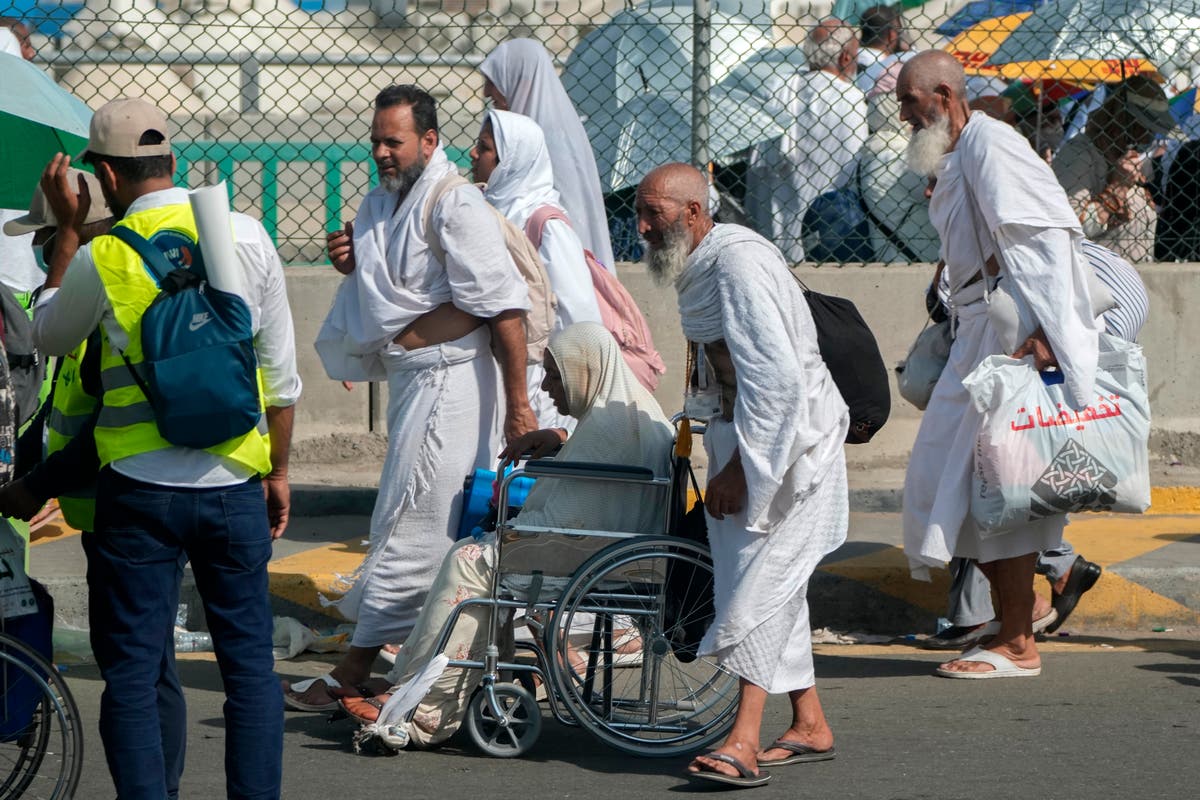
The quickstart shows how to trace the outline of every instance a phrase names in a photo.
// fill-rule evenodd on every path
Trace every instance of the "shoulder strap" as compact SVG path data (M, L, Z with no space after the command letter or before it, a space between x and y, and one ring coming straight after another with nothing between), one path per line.
M163 253L148 240L128 227L121 225L116 225L110 230L111 234L131 248L142 258L156 283L160 284L173 269Z
M142 258L156 283L160 284L173 269L163 253L149 241L128 227L117 225L111 229L110 233L133 249ZM135 383L142 392L153 410L154 401L149 387L144 378L125 353L120 353L121 357Z
M561 220L570 227L570 220L564 212L552 205L543 205L535 210L526 221L525 233L536 248L540 248L546 223L551 220Z
M452 190L469 182L456 172L452 171L438 180L431 189L424 208L423 217L423 225L428 245L438 262L444 265L445 261L445 250L440 240L432 226L432 218L436 205Z
M919 262L919 258L907 244L901 240L892 228L874 214L868 206L863 195L861 180L861 159L855 171L855 176L858 192L859 203L863 211L869 219L884 235L887 240L900 251L903 256L913 262Z

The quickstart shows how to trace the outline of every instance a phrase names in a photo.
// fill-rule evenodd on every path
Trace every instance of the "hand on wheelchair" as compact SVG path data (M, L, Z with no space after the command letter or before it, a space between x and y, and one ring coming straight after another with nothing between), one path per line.
M565 429L554 428L533 431L525 434L510 442L500 454L501 470L522 460L531 460L548 456L558 449L567 439L567 433Z

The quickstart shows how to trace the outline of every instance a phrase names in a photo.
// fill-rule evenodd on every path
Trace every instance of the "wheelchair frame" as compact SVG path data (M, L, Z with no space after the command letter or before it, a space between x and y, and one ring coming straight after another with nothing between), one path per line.
M83 761L84 733L79 710L63 678L52 663L19 639L4 632L0 625L0 678L6 686L10 680L25 679L40 695L29 721L17 734L0 743L0 755L12 751L12 766L0 764L0 800L15 800L31 792L33 797L61 800L73 797L80 778ZM57 757L55 775L43 774L43 766L49 766L48 757ZM0 697L0 713L7 722L9 712L6 697Z
M472 739L488 755L514 758L530 749L541 730L541 711L533 695L520 685L502 682L502 674L537 676L547 688L547 700L553 717L566 726L583 726L607 744L634 755L666 757L692 752L725 737L733 722L737 696L737 679L710 661L701 661L699 669L713 668L714 674L684 698L659 703L663 660L672 655L671 644L661 633L666 574L673 562L711 573L711 559L706 546L671 536L618 531L527 526L500 521L496 531L496 569L491 579L491 597L466 599L454 608L440 632L434 652L443 653L460 615L469 608L489 608L486 649L482 660L451 659L446 667L483 671L480 683L468 702L465 726ZM535 570L528 600L502 597L504 534L519 535L565 535L612 539L612 543L590 556L571 576L559 596L542 600L540 572ZM508 489L521 476L558 480L582 480L653 487L662 494L664 531L672 530L671 492L679 475L661 478L645 467L544 460L533 461L508 473L500 483L498 508L507 508ZM613 618L645 617L643 628L656 630L649 642L641 629L642 657L637 694L633 699L613 697L613 676L620 667L614 660ZM588 595L588 587L600 587L608 574L646 560L663 560L658 605L650 609L621 605L651 598L634 590ZM502 613L519 610L550 614L551 625L537 625L535 642L516 644L534 654L534 663L501 660L499 640ZM569 638L575 614L595 614L586 667L579 676L571 666ZM694 727L689 712L714 713L706 722ZM646 721L620 717L626 710L645 711ZM712 700L697 700L691 695L706 697L710 687L716 687ZM417 712L415 707L404 720L410 723Z

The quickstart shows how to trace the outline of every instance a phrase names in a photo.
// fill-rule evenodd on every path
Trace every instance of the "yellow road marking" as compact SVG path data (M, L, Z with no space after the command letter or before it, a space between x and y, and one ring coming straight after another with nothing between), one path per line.
M1200 517L1184 516L1087 515L1075 515L1065 534L1080 554L1104 567L1124 562L1174 543L1200 537ZM1069 626L1138 629L1158 624L1200 625L1200 613L1133 581L1107 570L1070 619ZM946 571L934 571L932 583L919 582L909 578L907 560L900 548L891 547L820 567L822 571L856 581L929 612L940 614L945 612L950 577ZM1034 583L1037 591L1047 597L1046 582L1038 580Z
M367 550L361 535L342 542L308 550L271 562L268 567L270 591L272 595L288 600L302 607L329 613L321 606L318 594L340 594L338 576L350 576L361 563Z
M1151 487L1151 506L1147 514L1190 514L1200 513L1200 487Z

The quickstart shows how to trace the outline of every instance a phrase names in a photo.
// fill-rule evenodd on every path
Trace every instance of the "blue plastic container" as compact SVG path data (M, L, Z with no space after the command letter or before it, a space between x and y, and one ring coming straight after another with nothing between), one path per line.
M480 527L481 523L489 514L497 475L495 471L477 468L464 482L464 498L463 511L456 539L462 539L474 534L475 529ZM510 510L517 510L523 505L530 489L535 482L534 478L521 477L516 479L509 487L508 501Z

